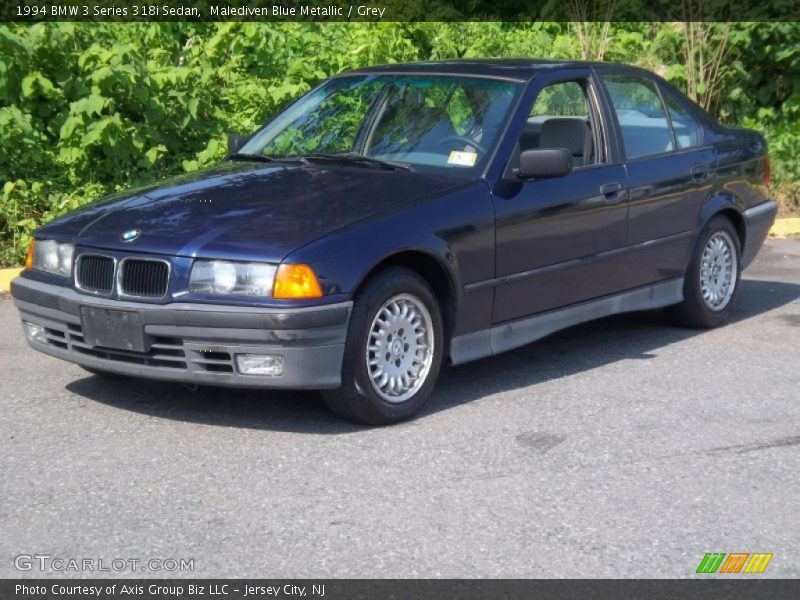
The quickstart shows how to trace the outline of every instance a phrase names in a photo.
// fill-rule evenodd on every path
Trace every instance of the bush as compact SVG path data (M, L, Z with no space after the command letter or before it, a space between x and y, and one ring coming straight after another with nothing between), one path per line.
M194 170L219 159L225 152L225 132L250 132L287 102L334 73L375 63L477 56L547 56L557 58L580 58L588 52L603 52L606 59L642 64L684 86L691 76L681 64L681 34L673 24L615 23L604 39L602 24L580 29L565 23L228 23L50 23L0 24L0 264L20 264L33 230L40 224L107 193L170 174ZM798 168L793 158L800 147L800 132L797 125L798 92L797 23L737 24L729 43L734 54L719 94L721 115L729 121L762 128L770 139L776 183L787 197L797 198ZM709 44L724 34L718 26L709 32Z

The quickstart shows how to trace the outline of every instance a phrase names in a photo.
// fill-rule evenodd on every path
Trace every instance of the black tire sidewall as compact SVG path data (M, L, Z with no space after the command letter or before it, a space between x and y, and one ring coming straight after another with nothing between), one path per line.
M348 412L354 412L357 419L375 424L390 423L407 418L419 411L428 399L436 383L444 352L443 323L439 303L427 283L413 272L403 268L392 268L380 273L368 282L356 299L350 321L343 367L343 389L355 401ZM434 351L431 365L424 383L414 396L401 403L390 403L379 396L375 391L370 380L366 359L366 352L369 330L378 311L389 298L402 293L411 294L424 304L430 314L433 325Z

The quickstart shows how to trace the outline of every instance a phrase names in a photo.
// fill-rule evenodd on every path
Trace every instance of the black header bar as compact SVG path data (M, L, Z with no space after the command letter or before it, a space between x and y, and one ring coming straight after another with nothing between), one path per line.
M0 7L0 21L31 22L60 21L103 21L182 22L244 21L257 22L306 21L314 22L445 21L594 21L598 22L705 21L743 22L752 21L800 21L800 0L475 0L293 0L133 0L6 0Z

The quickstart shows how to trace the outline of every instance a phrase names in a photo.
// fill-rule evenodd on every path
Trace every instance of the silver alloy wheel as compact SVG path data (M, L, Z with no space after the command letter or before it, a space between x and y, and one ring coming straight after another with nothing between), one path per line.
M409 399L420 389L425 382L432 363L434 352L434 331L431 315L421 300L411 294L403 293L389 298L378 311L369 329L366 353L366 360L370 381L375 392L383 399L391 403L399 403Z
M726 231L716 231L708 240L701 257L700 274L700 287L703 299L707 307L713 311L721 311L729 304L735 289L738 272L737 257L734 242Z

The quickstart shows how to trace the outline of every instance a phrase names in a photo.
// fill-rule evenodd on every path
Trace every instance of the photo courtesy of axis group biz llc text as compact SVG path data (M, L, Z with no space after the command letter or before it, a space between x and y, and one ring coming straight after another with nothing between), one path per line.
M800 452L800 162L800 1L660 0L229 0L225 1L15 0L0 7L0 490L0 598L14 600L520 599L542 598L780 600L800 595L800 535L796 514Z
M54 583L50 582L30 585L23 582L15 584L15 593L21 597L50 597L63 596L94 597L101 598L118 594L123 597L224 597L238 594L242 597L321 597L325 597L325 584L301 585L276 582L271 585L255 585L243 582L209 580L203 583L191 581L175 580L161 583L125 582L117 583L97 580L94 584L83 584L79 581Z

